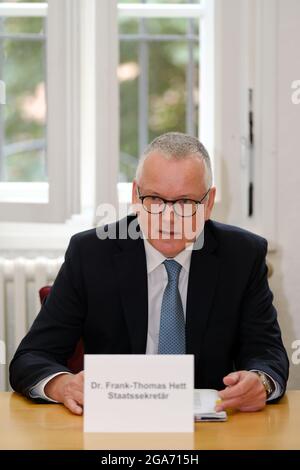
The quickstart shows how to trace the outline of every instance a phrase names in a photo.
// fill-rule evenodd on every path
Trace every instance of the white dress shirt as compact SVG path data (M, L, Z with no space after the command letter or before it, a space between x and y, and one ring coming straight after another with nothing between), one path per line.
M146 258L148 282L148 330L147 337L146 354L157 354L158 349L161 309L163 294L168 282L167 272L163 263L167 258L157 250L144 238ZM188 280L191 260L192 250L188 249L181 252L174 258L182 267L180 274L178 287L182 301L183 308L185 319L186 317L186 308L187 296ZM31 389L30 394L31 398L42 398L54 402L56 402L45 395L44 389L47 383L56 376L66 372L59 372L48 377L42 380ZM273 382L275 386L275 390L268 400L277 398L281 394L281 389L279 385L273 378L266 374Z
M158 350L159 337L160 319L161 309L163 294L168 282L168 275L165 267L162 263L168 258L164 256L157 250L145 239L144 240L147 266L148 284L148 328L146 354L157 354ZM179 263L182 267L179 278L178 285L183 307L184 317L186 317L186 306L188 281L191 258L192 250L184 250L175 257L173 259Z

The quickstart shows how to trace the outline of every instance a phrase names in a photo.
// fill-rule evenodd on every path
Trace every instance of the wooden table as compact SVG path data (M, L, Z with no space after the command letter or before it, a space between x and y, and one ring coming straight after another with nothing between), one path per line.
M264 411L253 413L235 413L229 416L229 421L222 423L196 423L194 435L175 434L83 434L83 418L70 414L62 405L51 404L38 405L15 393L0 393L0 449L138 449L163 449L167 450L180 449L288 449L300 449L300 391L289 391L285 397L277 404L267 406Z

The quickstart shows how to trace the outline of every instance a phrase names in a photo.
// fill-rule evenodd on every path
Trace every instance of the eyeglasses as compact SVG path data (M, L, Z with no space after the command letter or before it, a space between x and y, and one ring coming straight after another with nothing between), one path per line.
M142 203L143 207L148 213L155 214L159 214L164 212L167 204L171 204L176 214L181 217L190 217L194 215L197 211L198 207L205 199L209 193L210 187L202 198L198 201L190 199L179 199L174 201L165 199L158 196L150 195L141 196L139 187L137 187L138 196Z

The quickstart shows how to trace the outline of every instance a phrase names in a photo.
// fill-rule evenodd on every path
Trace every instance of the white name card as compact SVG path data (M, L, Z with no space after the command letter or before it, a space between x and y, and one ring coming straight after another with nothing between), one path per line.
M194 381L194 355L85 355L84 408L84 432L193 432L194 426L193 399Z

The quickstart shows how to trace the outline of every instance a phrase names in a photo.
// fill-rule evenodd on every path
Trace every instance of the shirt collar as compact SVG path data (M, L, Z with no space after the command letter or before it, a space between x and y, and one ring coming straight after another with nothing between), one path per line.
M143 238L145 249L147 265L147 272L148 274L153 271L167 259L166 257L151 245L147 239ZM179 253L176 257L172 258L180 264L184 268L187 273L189 272L192 250L190 249L185 249Z

